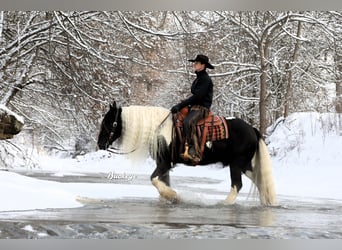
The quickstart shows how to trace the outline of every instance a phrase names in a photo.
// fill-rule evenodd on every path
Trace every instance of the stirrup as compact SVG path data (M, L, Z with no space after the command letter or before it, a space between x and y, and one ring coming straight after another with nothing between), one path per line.
M189 154L189 147L187 143L185 145L185 149L184 153L180 154L180 157L183 158L184 161L188 161L189 160L194 164L196 165L197 164L201 161L201 157L197 156L199 155L193 154Z
M197 165L201 160L202 159L198 156L194 155L189 155L188 158L194 165Z
M180 154L181 158L183 158L186 162L189 158L189 148L188 143L185 143L185 149L184 153Z

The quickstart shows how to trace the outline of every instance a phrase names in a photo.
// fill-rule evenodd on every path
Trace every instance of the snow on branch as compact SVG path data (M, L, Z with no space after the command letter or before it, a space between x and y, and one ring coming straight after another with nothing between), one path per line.
M122 19L125 23L137 29L153 35L158 36L172 37L180 35L179 34L179 32L171 33L158 32L147 29L136 24L135 24L127 19L122 13L123 12L118 11L119 14Z

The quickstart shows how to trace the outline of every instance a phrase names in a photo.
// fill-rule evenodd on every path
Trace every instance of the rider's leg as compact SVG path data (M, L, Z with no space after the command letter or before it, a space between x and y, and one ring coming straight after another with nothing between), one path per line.
M195 161L199 161L200 159L200 153L195 128L196 130L196 125L198 121L204 118L203 111L204 110L198 109L191 109L187 117L185 118L183 122L184 128L184 132L186 140L184 156L185 160L189 159Z

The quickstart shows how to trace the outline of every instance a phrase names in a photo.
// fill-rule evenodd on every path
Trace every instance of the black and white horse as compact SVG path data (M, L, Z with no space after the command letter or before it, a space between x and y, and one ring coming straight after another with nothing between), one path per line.
M142 106L117 107L115 101L110 107L109 111L105 115L102 122L97 142L99 149L108 149L117 138L121 146L121 150L125 152L130 152L134 151L134 154L145 155L150 154L156 162L156 168L151 176L152 183L157 189L161 196L172 202L178 201L177 193L170 187L170 179L169 172L173 165L177 163L184 163L180 157L172 157L172 140L175 140L172 131L173 124L171 115L169 110L160 107ZM231 185L231 189L225 201L227 204L233 204L242 186L242 174L245 174L256 186L259 192L260 200L262 205L272 206L277 204L270 158L267 147L258 130L254 128L242 120L236 118L234 119L226 119L229 131L229 138L224 140L216 141L206 145L203 155L203 159L199 164L201 165L220 162L225 166L230 166Z

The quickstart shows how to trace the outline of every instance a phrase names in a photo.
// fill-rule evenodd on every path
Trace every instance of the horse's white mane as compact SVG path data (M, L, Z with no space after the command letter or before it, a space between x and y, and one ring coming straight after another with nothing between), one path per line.
M156 140L158 135L163 135L169 145L171 141L172 121L170 111L162 107L146 106L130 106L122 108L122 123L123 127L122 131L121 140L123 150L127 152L134 150L134 157L146 157L150 153L155 154L157 149ZM152 153L148 151L152 149Z

